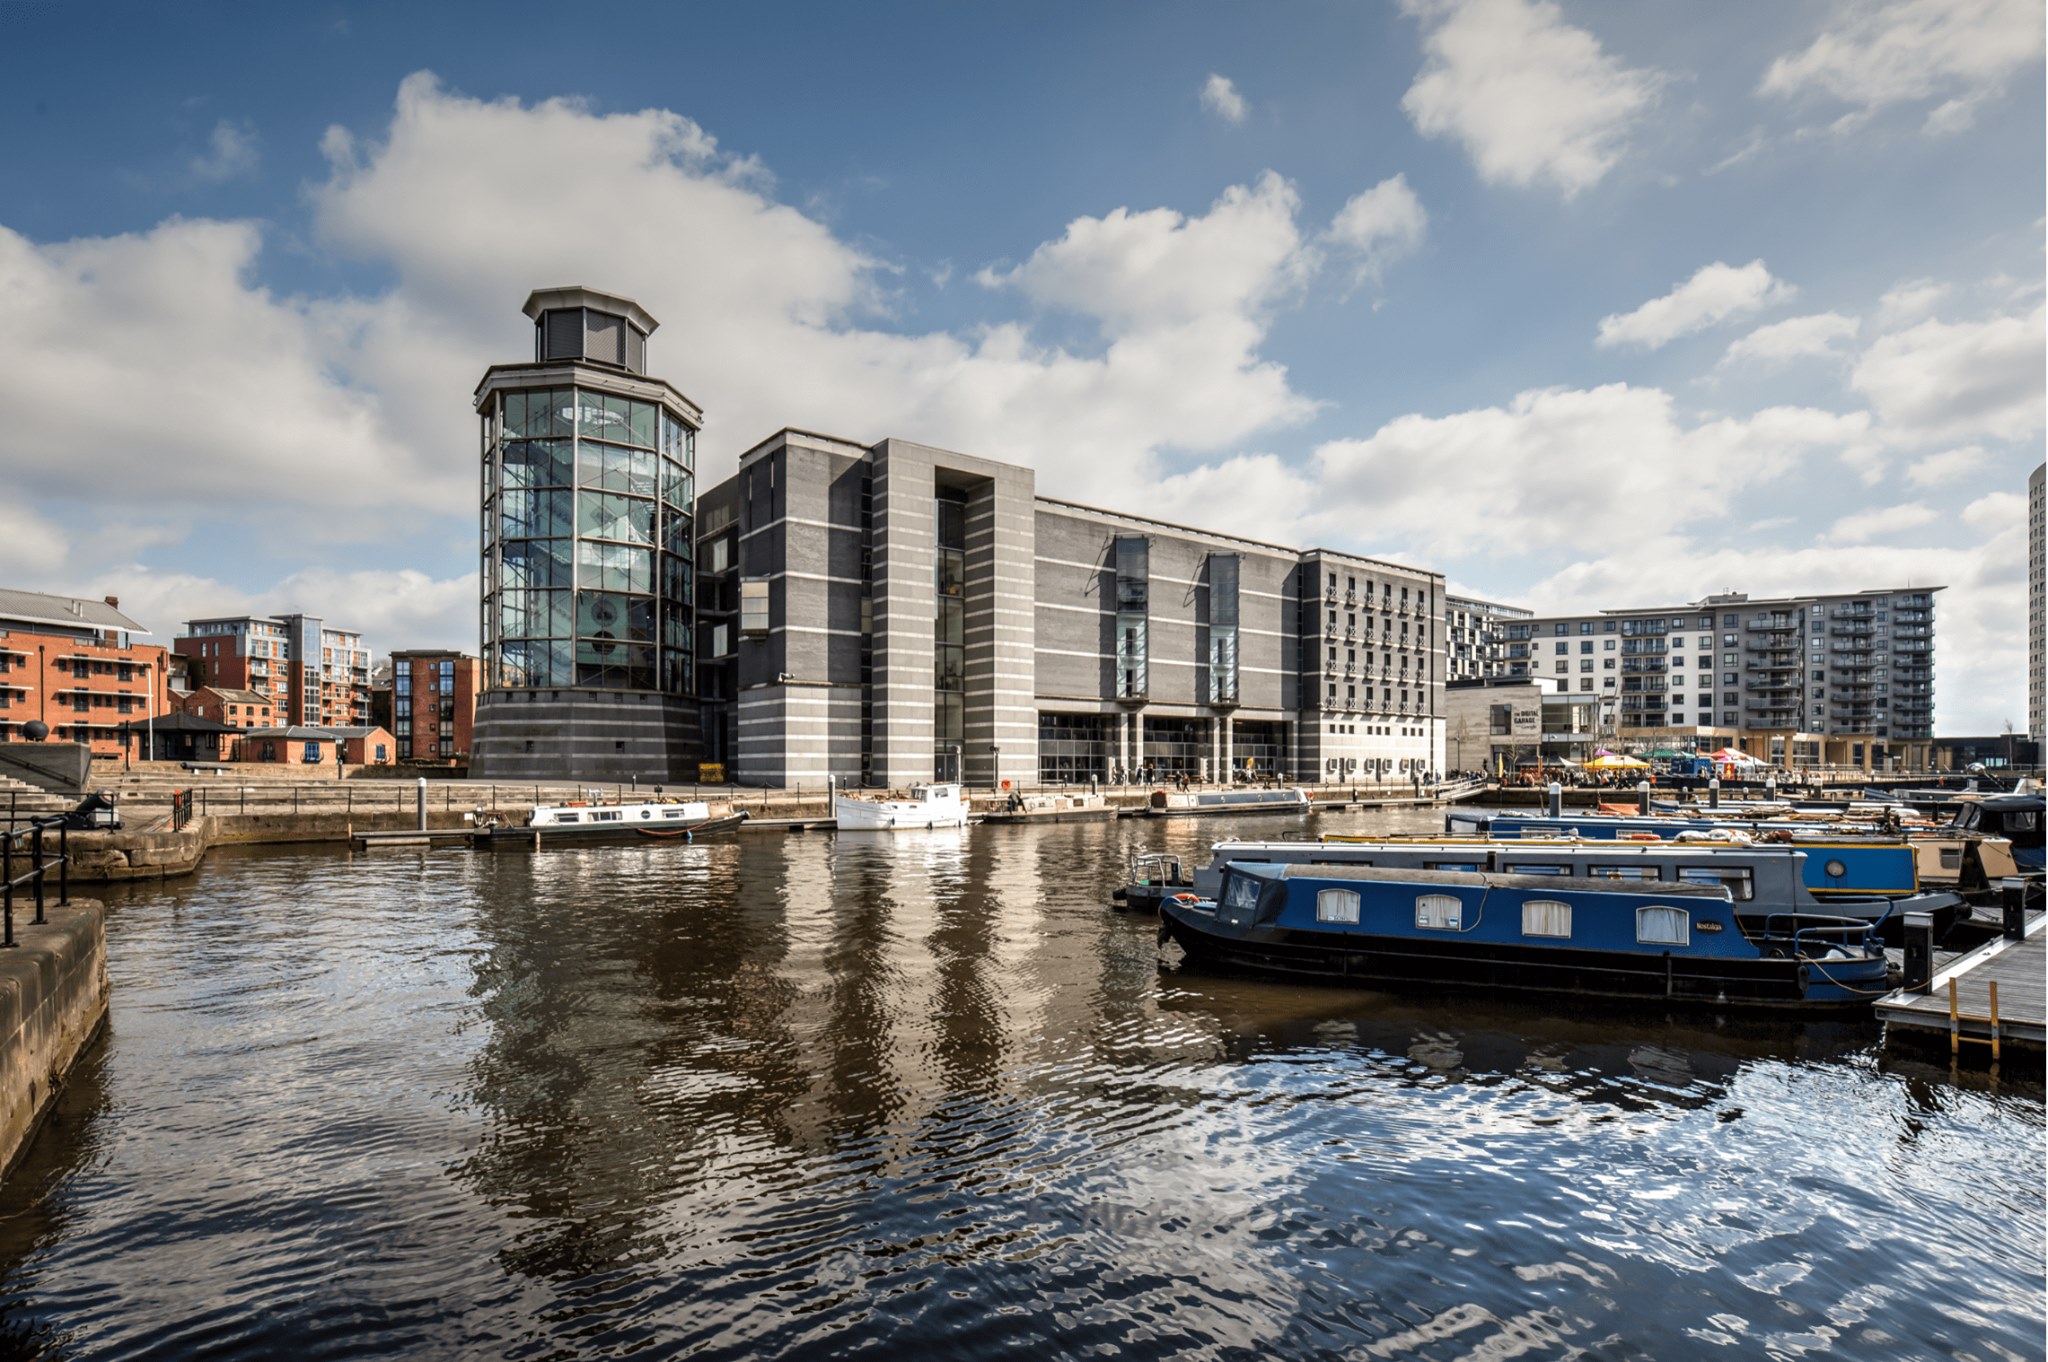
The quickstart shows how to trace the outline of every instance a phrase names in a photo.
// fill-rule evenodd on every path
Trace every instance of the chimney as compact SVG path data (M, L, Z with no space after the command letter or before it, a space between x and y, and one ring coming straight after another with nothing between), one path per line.
M119 609L119 600L118 596L108 595L103 598L105 603L112 608Z

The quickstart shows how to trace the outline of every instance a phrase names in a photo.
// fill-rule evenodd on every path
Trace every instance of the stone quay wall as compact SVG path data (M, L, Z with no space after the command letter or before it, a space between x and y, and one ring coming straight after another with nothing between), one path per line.
M10 1170L34 1134L72 1068L106 1020L109 992L102 903L76 898L69 906L48 906L45 926L31 923L32 912L16 914L16 948L0 951L0 1170Z

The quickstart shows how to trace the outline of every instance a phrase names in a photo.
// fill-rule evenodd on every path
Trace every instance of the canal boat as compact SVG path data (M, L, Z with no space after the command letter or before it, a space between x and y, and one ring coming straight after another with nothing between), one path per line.
M1153 817L1231 814L1300 814L1312 811L1312 803L1306 791L1298 787L1264 787L1260 788L1177 791L1157 789L1150 794L1146 814Z
M613 803L579 802L536 806L522 824L499 823L478 829L475 840L481 845L500 848L573 843L577 844L619 841L637 841L648 838L688 841L736 829L749 817L745 811L717 813L705 802L664 799Z
M1720 885L1581 882L1567 885L1547 876L1324 865L1231 864L1216 899L1170 898L1161 905L1161 939L1173 941L1199 966L1391 989L1462 989L1561 994L1601 1000L1633 999L1734 1008L1867 1008L1889 985L1888 958L1870 923L1853 918L1786 913L1754 918L1738 915L1728 890Z
M868 796L836 792L832 803L838 831L863 831L963 827L968 823L969 807L963 786L952 783L931 783L911 786L906 797Z
M1904 843L1786 844L1734 842L1583 842L1559 839L1500 841L1447 838L1373 838L1328 836L1320 840L1225 840L1213 844L1210 863L1189 873L1178 856L1156 853L1136 861L1120 901L1132 908L1151 907L1179 892L1212 899L1220 890L1224 871L1232 864L1330 865L1546 876L1560 880L1601 883L1723 885L1729 890L1739 916L1753 917L1784 913L1836 915L1885 924L1895 933L1906 912L1930 913L1941 931L1968 912L1962 898L1954 893L1924 891L1918 880L1915 849Z
M2044 868L2043 793L2035 791L1988 796L1960 803L1951 822L1941 827L1938 832L1963 836L2001 839L2009 843L2016 873L2042 873Z
M1080 791L1071 793L1046 792L1024 795L1012 795L1000 809L982 815L981 821L989 824L1099 821L1115 819L1117 811L1100 792Z

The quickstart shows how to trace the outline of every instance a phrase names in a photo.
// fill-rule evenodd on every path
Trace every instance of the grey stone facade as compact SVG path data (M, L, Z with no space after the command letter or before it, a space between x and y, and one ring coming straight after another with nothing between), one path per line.
M892 786L956 774L976 787L1176 772L1216 780L1228 773L1346 781L1443 768L1441 575L1354 556L1268 544L1035 496L1032 470L892 438L872 446L786 429L742 455L737 473L699 499L699 650L707 743L746 783L786 785L837 779ZM948 655L948 596L961 608L958 672ZM959 515L959 544L942 544L941 513ZM946 707L958 691L958 731L949 732ZM1143 561L1141 579L1118 565Z

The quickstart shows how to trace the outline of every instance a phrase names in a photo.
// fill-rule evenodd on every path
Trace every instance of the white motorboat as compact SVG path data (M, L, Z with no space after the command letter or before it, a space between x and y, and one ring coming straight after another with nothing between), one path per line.
M689 840L735 828L748 817L745 812L715 812L709 804L699 801L649 800L617 803L581 802L536 806L523 824L502 824L479 829L479 841L491 845L517 846L546 840L550 843L631 840L643 837Z
M838 830L847 831L963 827L968 823L969 806L963 787L957 784L934 783L911 786L907 798L853 795L841 792L834 796L834 815Z

